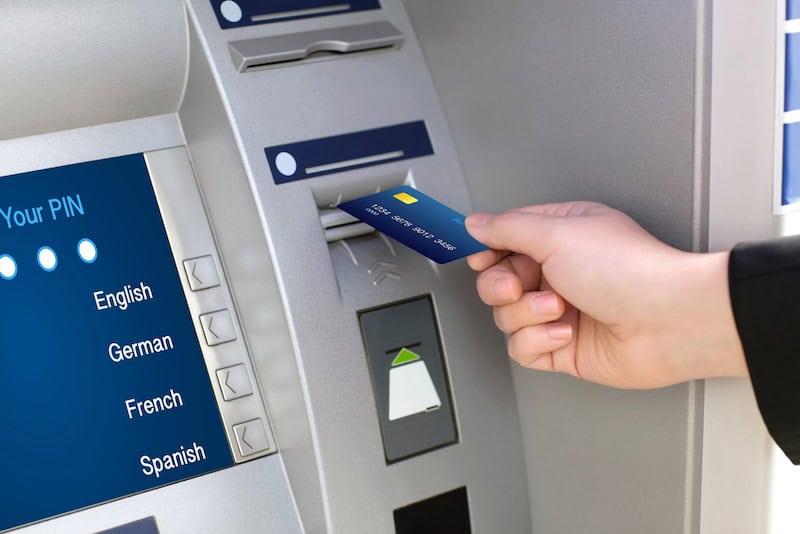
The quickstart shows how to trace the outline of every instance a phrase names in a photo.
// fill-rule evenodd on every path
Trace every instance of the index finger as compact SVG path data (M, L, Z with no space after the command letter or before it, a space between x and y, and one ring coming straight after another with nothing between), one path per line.
M541 263L546 259L559 244L554 231L563 218L536 213L513 210L499 215L494 215L478 213L468 216L466 220L466 227L469 234L478 241L496 250L506 250L526 254Z

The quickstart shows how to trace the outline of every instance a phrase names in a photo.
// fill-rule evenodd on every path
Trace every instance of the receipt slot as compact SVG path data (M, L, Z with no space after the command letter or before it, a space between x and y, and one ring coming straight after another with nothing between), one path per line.
M392 362L392 367L389 372L389 420L392 421L418 413L434 411L441 407L441 401L425 362L416 354L403 347Z
M452 406L445 364L441 352L435 317L430 299L425 297L361 313L360 319L369 365L387 462L392 462L456 442L458 438Z

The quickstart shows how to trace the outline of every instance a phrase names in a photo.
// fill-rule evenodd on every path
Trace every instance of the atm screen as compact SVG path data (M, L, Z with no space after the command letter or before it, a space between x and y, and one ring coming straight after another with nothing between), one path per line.
M136 154L0 178L0 360L4 385L0 390L0 483L3 489L0 501L0 531L234 465L233 460L201 350L143 156Z

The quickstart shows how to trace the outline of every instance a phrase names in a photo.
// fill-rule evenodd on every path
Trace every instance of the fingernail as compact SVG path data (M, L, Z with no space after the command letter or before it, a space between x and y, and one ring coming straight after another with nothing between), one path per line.
M494 281L493 285L493 289L496 297L502 299L506 299L511 298L512 294L512 290L511 281L506 278L501 278Z
M554 324L549 324L546 328L548 336L551 340L556 340L561 341L566 340L570 338L572 334L572 329L571 325L567 324L559 323Z
M558 312L558 299L554 293L544 293L543 294L539 294L530 299L529 304L533 313L541 315L552 315Z
M466 219L464 223L468 226L475 228L481 227L485 222L487 218L487 214L479 213L469 215Z

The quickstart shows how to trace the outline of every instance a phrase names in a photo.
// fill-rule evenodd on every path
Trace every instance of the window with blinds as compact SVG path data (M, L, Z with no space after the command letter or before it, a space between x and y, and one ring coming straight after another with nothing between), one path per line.
M782 145L778 145L782 150L782 161L780 187L780 205L785 206L800 203L800 0L785 0L785 22L779 26L783 30L778 33L779 41L784 41L784 60L778 72L778 105L782 105ZM780 87L780 70L784 72L783 88Z

